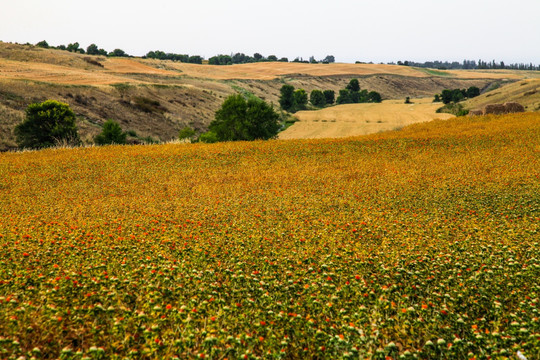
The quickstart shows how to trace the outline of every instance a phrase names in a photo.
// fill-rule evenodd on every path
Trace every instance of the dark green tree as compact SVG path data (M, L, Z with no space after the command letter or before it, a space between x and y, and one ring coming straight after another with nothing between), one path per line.
M473 98L480 95L480 89L478 87L472 86L467 89L467 97L469 98Z
M294 98L295 108L294 106L295 111L304 110L306 109L306 106L308 102L308 96L307 92L303 89L298 89L294 91Z
M48 48L50 47L48 43L46 43L48 42L44 40L39 42L35 45L38 47L44 48Z
M108 54L108 56L115 57L127 57L129 56L126 52L121 49L114 49L113 51Z
M351 103L350 91L346 89L342 89L339 91L339 95L337 98L336 103L339 104L346 104Z
M381 94L375 91L370 91L367 95L367 101L369 102L378 103L382 102L382 99Z
M433 103L434 102L441 102L441 99L439 94L435 94L434 97Z
M295 90L293 86L287 84L282 86L280 90L280 94L279 103L282 109L286 111L293 112L295 107L294 90Z
M14 132L18 145L22 148L42 148L56 146L54 145L65 143L72 145L76 145L80 143L76 125L76 118L74 113L67 104L52 100L48 100L44 102L31 104L26 108L26 117L24 121L15 127Z
M334 63L335 61L335 57L332 55L327 55L323 61L325 63Z
M364 97L361 97L361 93L358 91L352 91L348 90L349 92L349 98L351 103L355 103L366 102L367 92L366 90L363 90L363 93Z
M79 43L77 42L73 43L68 44L67 48L67 51L74 52L78 52L79 50Z
M315 89L310 94L310 101L313 106L318 107L324 107L326 103L326 100L324 95L322 91Z
M324 90L323 93L325 97L325 103L329 105L330 105L334 104L335 98L335 92L332 90Z
M190 55L187 62L194 64L202 64L203 58L201 56L197 55L192 55L191 57Z
M444 89L441 93L441 99L444 104L448 104L448 103L452 102L453 98L453 91L448 89Z
M116 121L112 120L108 120L103 124L102 132L95 137L94 141L97 145L120 144L126 144L126 139L127 133L123 132L120 126Z
M274 55L269 55L267 58L268 61L274 62L278 61L278 58Z
M464 91L466 95L466 90L455 89L453 90L452 91L452 101L456 103L464 99L465 98Z
M351 79L349 83L346 87L346 89L352 91L352 92L356 92L360 91L360 87L358 79Z
M275 137L278 132L280 127L278 122L279 114L274 111L273 107L256 97L252 97L246 101L243 96L238 94L229 96L216 113L215 118L209 126L209 130L214 133L219 141L230 141L268 139Z
M88 46L86 52L89 55L100 55L100 52L98 46L96 44L92 44Z

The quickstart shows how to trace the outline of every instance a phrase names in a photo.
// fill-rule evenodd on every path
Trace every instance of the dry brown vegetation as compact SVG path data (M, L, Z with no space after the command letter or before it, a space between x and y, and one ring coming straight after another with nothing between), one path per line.
M526 111L540 111L540 78L531 78L508 84L492 90L465 102L464 107L471 109L480 109L489 104L498 103L502 103L510 101L516 102L524 106ZM529 74L537 74L540 72L525 72Z
M32 102L54 99L68 103L78 115L78 124L82 138L88 143L99 132L103 123L109 119L117 120L124 130L134 130L142 137L151 136L157 140L167 141L176 137L179 129L188 126L200 131L205 130L224 99L229 95L236 92L255 95L269 102L278 103L279 89L286 83L309 92L314 89L329 89L337 91L345 86L353 77L358 78L361 88L380 92L384 99L403 99L407 96L416 97L430 97L446 88L467 88L471 86L485 88L494 82L518 77L524 72L479 72L467 71L449 72L443 76L432 75L428 72L410 67L372 64L313 64L272 62L225 66L198 65L138 58L112 58L84 55L63 51L0 42L0 151L16 146L11 130L23 117L25 108ZM144 102L160 104L152 109L142 109Z
M336 106L316 111L300 111L295 116L300 120L279 135L279 139L318 138L333 138L362 135L403 128L408 125L438 119L446 120L455 116L448 114L439 114L435 112L441 104L433 104L430 99L413 99L411 104L404 104L403 101L388 100L381 103L349 104Z

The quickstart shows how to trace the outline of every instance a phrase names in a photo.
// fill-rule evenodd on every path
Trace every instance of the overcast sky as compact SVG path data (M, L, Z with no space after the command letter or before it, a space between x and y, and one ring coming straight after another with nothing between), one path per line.
M434 60L461 61L465 59L502 60L506 63L521 62L540 64L540 0L444 0L276 0L268 1L246 0L129 0L0 0L0 40L5 42L34 43L45 39L54 46L78 41L84 49L93 42L109 51L120 48L133 55L141 56L152 50L204 56L241 52L251 55L256 52L292 59L297 57L322 59L330 53L339 62L369 61L386 62L401 60L423 61Z

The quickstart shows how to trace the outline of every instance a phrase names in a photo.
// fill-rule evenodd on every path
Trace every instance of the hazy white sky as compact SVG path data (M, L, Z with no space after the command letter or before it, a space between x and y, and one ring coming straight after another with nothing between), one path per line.
M540 64L540 0L444 0L276 0L268 1L246 0L129 0L0 0L0 40L5 42L34 43L46 39L51 46L79 42L84 49L93 42L111 52L115 48L120 48L133 55L143 55L152 50L205 56L241 52L251 55L256 52L292 59L298 56L308 59L311 54L320 60L330 53L340 62L368 61L379 62L406 60L414 61L479 59Z

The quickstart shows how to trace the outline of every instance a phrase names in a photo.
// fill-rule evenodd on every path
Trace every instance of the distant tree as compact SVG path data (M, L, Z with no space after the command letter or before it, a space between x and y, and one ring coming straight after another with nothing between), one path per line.
M273 107L256 97L252 97L247 100L241 95L237 94L227 98L215 115L215 119L211 123L209 127L210 131L215 133L218 140L223 141L255 140L260 139L266 140L276 136L280 127L278 122L279 114L274 111Z
M441 99L444 104L448 104L448 103L452 102L453 98L453 94L452 90L444 89L441 93Z
M231 65L232 63L232 58L228 55L219 55L209 58L208 63L211 65Z
M307 92L303 89L298 89L294 91L294 96L295 110L297 111L301 110L305 110L308 102L308 96Z
M309 63L313 64L317 64L319 62L314 58L316 57L312 56L309 58Z
M366 102L367 92L367 90L364 90L362 95L364 95L362 98L361 95L359 91L355 91L347 90L349 91L349 95L350 103L355 103Z
M381 94L375 91L370 91L367 95L367 101L369 102L378 103L382 102L382 99Z
M473 98L480 95L480 89L478 87L472 86L467 89L467 95L465 95L469 98Z
M232 56L232 60L233 64L241 64L246 63L249 61L250 57L242 53L237 53Z
M88 46L86 51L88 55L99 55L100 53L97 45L96 44L92 44Z
M58 48L56 49L63 50L67 50L67 47L64 45L60 45L56 47Z
M405 104L411 104L410 97L407 96L405 100Z
M351 79L349 83L346 87L346 89L351 91L356 92L360 91L360 87L358 79Z
M257 62L263 60L263 56L259 53L255 53L253 56L253 57Z
M323 60L323 62L330 63L334 63L335 61L335 57L332 55L327 55Z
M467 91L463 91L459 89L456 89L452 90L452 101L456 103L464 99L465 97L464 92L467 93L465 92Z
M269 55L267 58L268 61L274 62L278 61L278 58L274 55Z
M329 105L330 105L334 104L335 98L335 92L332 90L325 90L324 89L323 94L325 97L325 103Z
M350 91L347 89L341 89L339 92L339 96L337 97L336 102L338 104L347 104L352 102L350 96Z
M78 42L74 42L76 43L72 43L68 44L67 48L67 51L74 52L78 52L80 46Z
M30 104L26 110L26 117L24 121L15 127L14 132L18 145L22 148L40 148L51 147L61 143L68 143L74 145L80 143L76 125L76 118L74 113L67 104L52 100L48 100L41 103Z
M121 49L114 49L113 51L108 54L108 56L115 57L127 57L129 56L126 52Z
M313 106L318 107L324 107L326 103L326 100L324 95L322 91L314 89L310 94L310 101Z
M194 130L190 127L189 126L182 128L179 132L179 140L187 140L192 141L196 134L195 130Z
M46 43L48 42L44 40L39 42L35 45L38 47L44 48L48 48L50 47L48 43Z
M94 138L94 142L98 145L121 144L126 144L126 139L127 133L123 132L120 126L116 121L112 120L107 120L104 124L101 133Z
M279 59L279 62L289 62L288 58L287 57L283 57Z
M282 109L286 111L293 112L294 110L295 104L294 91L294 87L291 85L287 85L287 84L282 86L280 90L280 94L279 103Z
M439 94L435 94L434 97L433 103L434 102L441 102L441 99Z
M194 64L202 64L203 60L202 56L194 55L193 56L189 56L188 62Z

